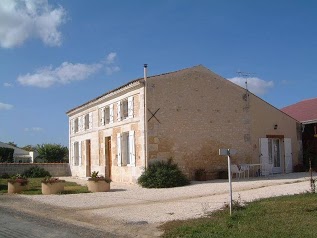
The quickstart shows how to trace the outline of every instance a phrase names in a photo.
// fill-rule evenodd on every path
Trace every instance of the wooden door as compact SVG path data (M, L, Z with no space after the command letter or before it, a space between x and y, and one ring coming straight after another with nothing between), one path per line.
M86 177L90 177L91 175L91 144L90 140L86 140Z
M111 147L111 137L106 137L105 140L105 148L106 164L106 173L105 173L110 179L111 177L111 170L112 164Z

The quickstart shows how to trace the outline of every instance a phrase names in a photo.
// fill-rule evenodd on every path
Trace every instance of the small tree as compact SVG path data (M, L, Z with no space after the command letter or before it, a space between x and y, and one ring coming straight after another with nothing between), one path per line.
M3 162L12 163L14 162L13 156L14 152L14 149L10 148L0 147L0 162L5 163Z
M34 146L31 145L27 145L21 148L22 149L28 151L35 151L38 149Z
M17 147L17 144L13 142L8 142L7 144L12 146Z
M68 148L59 144L43 144L41 145L37 145L37 147L36 149L38 153L39 154L37 158L43 159L46 162L52 162L50 163L57 162L68 162L67 155L68 157Z

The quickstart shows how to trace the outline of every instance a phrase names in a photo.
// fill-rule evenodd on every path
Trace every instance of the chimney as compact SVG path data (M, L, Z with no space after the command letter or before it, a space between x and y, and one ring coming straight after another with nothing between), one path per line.
M144 81L146 81L147 77L147 64L144 64Z

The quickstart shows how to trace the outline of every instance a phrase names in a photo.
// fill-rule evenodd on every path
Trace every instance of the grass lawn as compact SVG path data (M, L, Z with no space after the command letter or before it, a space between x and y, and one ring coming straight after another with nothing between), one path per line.
M317 237L317 194L311 194L307 193L298 195L278 197L260 200L250 203L243 208L234 211L231 218L227 209L213 213L208 217L183 221L174 221L163 224L160 228L165 231L163 237L239 237L243 238L250 237Z
M29 181L28 186L28 190L22 192L21 194L35 195L42 194L41 189L41 180L42 182L43 178L28 178ZM64 191L60 194L68 194L83 193L87 193L89 192L87 187L79 185L73 182L66 182L65 184ZM7 188L8 190L7 183L7 179L0 179L0 194L8 193L7 192Z

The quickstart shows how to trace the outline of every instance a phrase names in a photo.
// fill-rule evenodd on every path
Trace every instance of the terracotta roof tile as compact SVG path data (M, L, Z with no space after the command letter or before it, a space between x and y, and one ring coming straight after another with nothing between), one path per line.
M314 99L309 99L301 101L292 105L283 108L280 110L301 122L309 121L313 120L317 120L317 98L312 98Z

